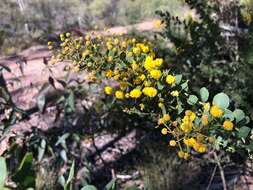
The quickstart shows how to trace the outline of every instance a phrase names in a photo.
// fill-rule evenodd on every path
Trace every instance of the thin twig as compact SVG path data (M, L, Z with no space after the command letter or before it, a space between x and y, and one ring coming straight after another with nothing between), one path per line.
M214 154L213 154L216 161L216 163L219 168L221 178L223 186L223 190L227 190L226 179L225 178L224 171L222 167L219 159L215 151Z
M207 190L209 190L211 186L212 182L216 172L217 166L216 164L213 170L212 174L210 178L209 183L206 189Z

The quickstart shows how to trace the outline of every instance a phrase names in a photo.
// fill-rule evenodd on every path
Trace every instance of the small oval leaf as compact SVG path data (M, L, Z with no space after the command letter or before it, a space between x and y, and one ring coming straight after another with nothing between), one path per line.
M190 95L187 101L188 103L188 104L192 105L196 104L198 100L197 96L193 95Z
M228 96L224 93L218 93L218 94L214 96L213 100L213 104L223 109L227 109L229 107L230 101Z
M235 109L233 113L236 120L236 124L237 123L244 119L245 118L245 114L242 110L238 109L236 109L236 111Z
M200 89L200 96L202 101L205 102L208 100L209 96L209 92L207 88L203 87Z
M249 134L251 130L249 127L244 126L240 128L238 134L239 138L245 138L243 139L247 138L247 137Z
M182 80L182 74L177 75L175 76L176 80L176 84L180 84L180 83Z

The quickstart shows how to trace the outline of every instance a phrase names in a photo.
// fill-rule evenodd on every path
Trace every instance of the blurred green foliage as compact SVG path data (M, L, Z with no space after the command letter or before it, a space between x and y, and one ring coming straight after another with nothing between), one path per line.
M194 90L201 88L203 86L207 86L208 89L212 89L211 94L212 95L222 90L230 96L236 105L234 106L244 107L251 111L252 103L252 92L250 85L252 82L252 74L253 68L244 58L242 45L249 44L248 38L251 33L245 33L241 34L234 31L237 26L233 25L238 22L245 25L241 14L236 17L232 15L227 15L228 13L221 11L221 2L217 1L212 3L208 0L198 1L200 0L185 0L189 7L195 11L195 16L192 16L185 19L181 17L175 17L169 12L158 12L166 26L164 31L162 34L163 38L168 40L173 44L173 48L171 48L164 53L169 54L174 58L175 65L174 66L182 72L190 80ZM240 9L240 5L231 3L227 8L228 12L234 13ZM238 26L238 31L242 29ZM226 29L222 28L224 27L229 27ZM234 24L232 19L235 19ZM228 19L230 21L226 23ZM232 24L227 26L226 24Z

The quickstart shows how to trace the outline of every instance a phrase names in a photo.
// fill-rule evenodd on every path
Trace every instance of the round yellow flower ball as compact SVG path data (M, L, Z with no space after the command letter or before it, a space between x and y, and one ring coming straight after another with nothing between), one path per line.
M129 95L130 95L131 98L139 98L140 97L142 93L141 90L136 88L136 89L131 90Z
M166 82L170 85L174 84L176 80L176 78L172 75L168 75L166 78Z
M115 92L115 97L118 99L124 99L124 93L123 92L118 90L118 91Z
M176 142L175 140L171 140L170 139L169 144L171 147L175 147L177 143Z
M216 118L220 118L223 114L223 112L218 106L214 105L213 107L212 105L210 112L212 116Z
M167 128L163 128L161 131L162 134L164 135L168 134L168 129Z
M224 129L228 131L232 131L234 126L234 125L231 121L227 120L225 122L224 120L223 127Z
M156 96L157 94L157 90L155 88L151 87L146 87L142 90L145 95L151 97L152 98Z
M183 151L179 151L178 154L179 159L180 158L184 158L185 153Z
M160 78L162 74L160 70L157 70L155 69L150 71L150 76L155 79L157 80L160 79Z
M104 90L107 95L111 95L113 90L112 87L108 86L107 85L104 89Z

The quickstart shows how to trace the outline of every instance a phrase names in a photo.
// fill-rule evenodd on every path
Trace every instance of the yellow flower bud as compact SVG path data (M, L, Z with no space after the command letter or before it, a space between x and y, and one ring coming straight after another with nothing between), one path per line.
M159 102L158 105L159 108L163 108L164 106L165 105L161 102Z
M209 121L208 120L208 114L207 116L206 114L201 117L201 122L203 126L204 126L208 125Z
M227 120L225 122L224 120L223 127L224 129L228 131L232 131L234 126L234 125L231 121Z
M173 90L170 94L174 97L178 97L179 95L179 93L176 89L174 92Z
M164 135L168 134L168 129L167 128L163 128L161 131L162 134Z
M175 147L177 143L176 142L175 140L171 140L170 139L169 144L171 147Z
M169 114L165 114L163 117L164 121L166 122L170 120L171 118Z
M184 158L185 153L183 151L179 151L178 154L179 159L180 158Z
M141 103L142 104L139 104L141 112L142 111L143 111L145 107L145 105Z

